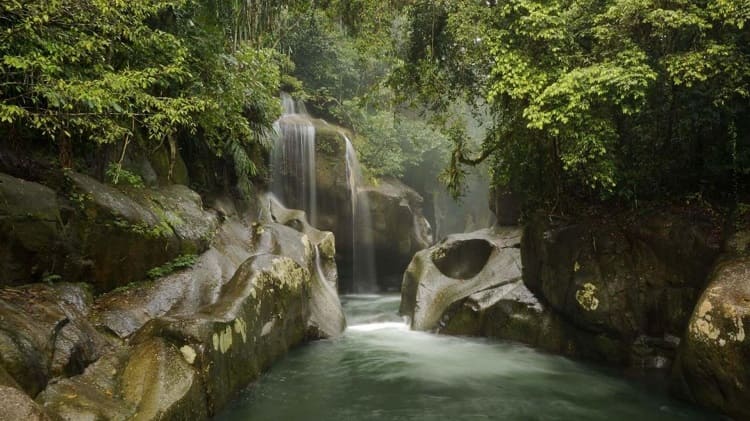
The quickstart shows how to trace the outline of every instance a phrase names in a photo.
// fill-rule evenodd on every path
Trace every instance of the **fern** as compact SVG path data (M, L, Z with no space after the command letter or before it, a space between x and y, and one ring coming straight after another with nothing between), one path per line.
M247 153L244 146L236 140L229 140L226 145L226 149L229 156L233 163L235 172L238 178L239 179L244 180L258 175L258 169Z

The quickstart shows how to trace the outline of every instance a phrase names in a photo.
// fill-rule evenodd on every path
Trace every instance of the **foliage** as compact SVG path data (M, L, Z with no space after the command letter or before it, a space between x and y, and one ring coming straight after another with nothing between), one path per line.
M227 4L205 0L152 0L129 2L55 0L51 1L31 0L22 2L15 0L0 5L0 128L32 128L31 137L47 136L59 145L62 166L72 166L71 150L73 144L127 144L144 132L152 145L169 140L172 150L188 134L199 137L217 156L248 157L238 150L268 146L272 123L280 112L277 96L281 77L279 65L283 61L275 50L256 46L257 34L246 31L247 25L257 27L257 20L268 16L265 9L247 11L245 2L234 4L244 10L246 21L234 21ZM235 172L243 176L257 173L254 162L245 159L236 162Z
M114 185L118 185L122 184L137 188L141 188L145 187L143 180L140 175L131 172L123 168L121 164L113 162L108 167L106 171L106 175L110 183Z
M180 270L186 269L191 267L196 263L198 256L191 254L181 255L169 262L161 266L152 269L148 271L147 276L149 280L154 280L168 275Z
M536 202L557 203L564 194L628 199L679 191L698 191L712 184L720 194L735 173L747 173L750 145L748 121L750 86L750 33L745 25L749 10L736 2L698 2L639 0L562 0L558 1L516 0L481 2L472 0L444 1L418 1L409 8L411 31L403 65L392 73L391 84L397 92L417 91L415 99L445 113L452 97L462 94L485 101L490 108L493 126L480 149L473 153L457 136L448 181L455 190L460 184L460 166L491 159L496 183L509 185Z
M305 92L302 96L312 103L312 108L323 116L353 129L356 134L352 140L363 164L371 177L393 176L402 177L409 170L421 166L426 156L442 156L447 144L445 137L428 125L416 112L394 107L394 92L383 85L387 77L398 61L396 53L406 38L402 11L407 1L335 0L327 2L317 10L307 10L295 19L296 24L289 30L281 41L282 51L287 52L294 63L294 76L303 83ZM438 170L431 167L432 177L436 179Z
M444 157L448 143L446 138L434 128L422 120L413 119L385 109L358 104L355 100L347 100L333 110L338 119L354 129L356 134L353 140L362 162L373 177L391 176L402 177L408 169L419 167L427 156L434 152ZM432 177L438 177L436 171Z

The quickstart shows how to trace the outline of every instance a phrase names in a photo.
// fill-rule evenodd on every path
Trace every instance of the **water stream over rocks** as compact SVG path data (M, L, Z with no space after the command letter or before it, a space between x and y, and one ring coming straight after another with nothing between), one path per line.
M715 418L669 398L660 386L627 380L614 371L539 352L516 343L467 338L441 336L409 330L397 314L400 297L387 295L343 296L349 327L341 338L317 342L292 351L257 382L249 387L216 419L224 421L267 420L468 420L486 419L507 420L702 420Z
M279 135L272 154L272 191L285 207L304 210L311 225L319 228L319 206L316 157L316 124L322 124L332 128L324 120L316 120L308 114L303 102L294 100L289 94L283 93L281 99L284 113L275 125ZM371 210L368 198L361 190L365 183L355 149L350 140L342 130L339 134L344 145L344 156L349 196L348 200L351 207L352 262L353 266L352 278L358 280L352 286L355 293L369 293L377 290L373 245L373 234Z

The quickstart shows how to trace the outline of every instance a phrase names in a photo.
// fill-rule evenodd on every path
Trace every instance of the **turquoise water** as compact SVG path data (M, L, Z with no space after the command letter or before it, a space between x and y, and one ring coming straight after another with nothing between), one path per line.
M294 350L254 384L248 388L216 419L225 421L248 420L615 420L705 420L719 418L698 411L668 397L658 388L631 381L601 368L544 353L513 343L441 336L410 331L397 315L399 296L343 296L349 327L343 336L334 340L320 341Z

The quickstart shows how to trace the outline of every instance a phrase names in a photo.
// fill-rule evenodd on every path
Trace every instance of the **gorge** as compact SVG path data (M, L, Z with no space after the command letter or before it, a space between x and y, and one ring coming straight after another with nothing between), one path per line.
M271 1L158 0L123 2L104 0L25 0L0 3L0 420L246 420L629 419L750 420L750 127L750 15L742 2L564 1L387 0Z

